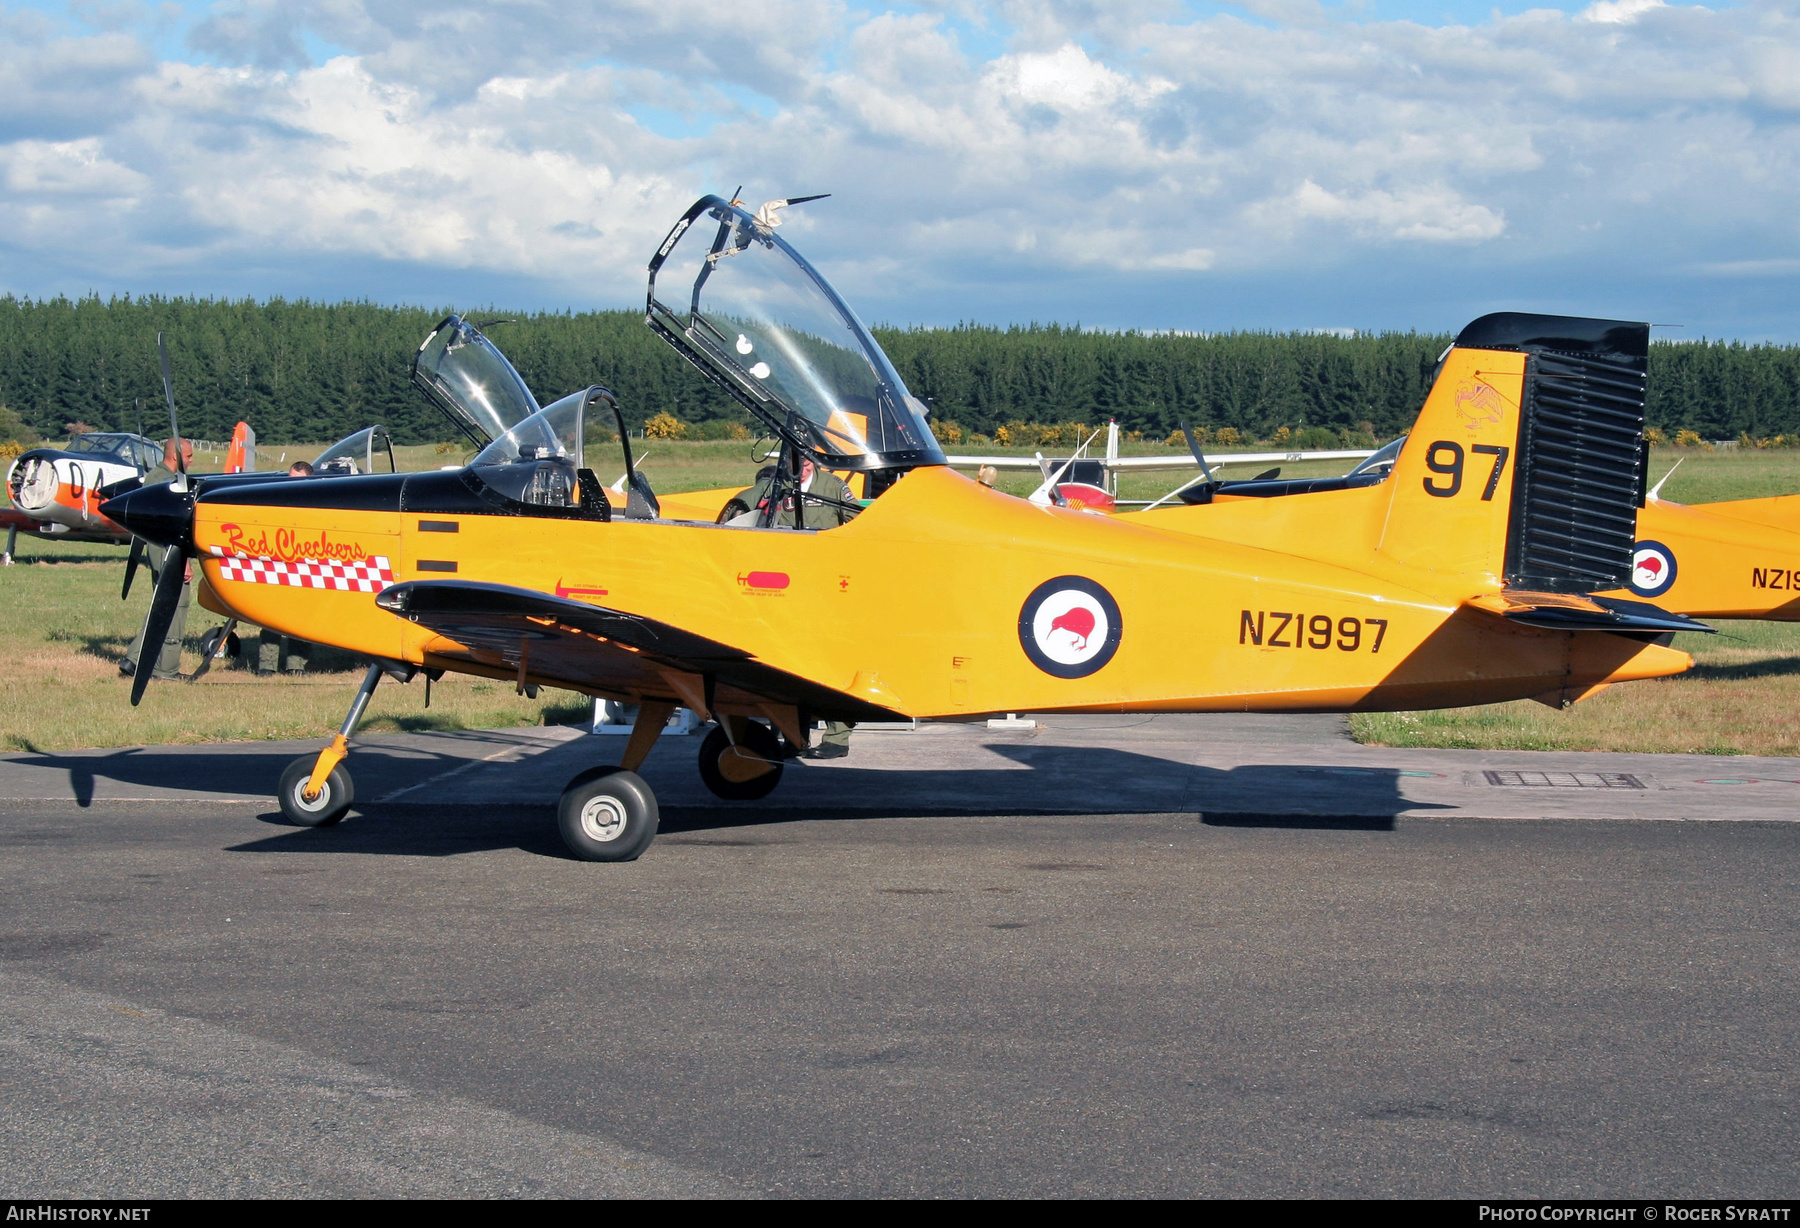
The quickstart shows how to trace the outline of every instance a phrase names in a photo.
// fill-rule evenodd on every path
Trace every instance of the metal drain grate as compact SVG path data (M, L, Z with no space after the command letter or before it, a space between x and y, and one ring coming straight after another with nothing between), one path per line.
M1645 782L1635 775L1615 772L1559 772L1486 770L1483 774L1489 785L1546 788L1582 788L1647 789Z

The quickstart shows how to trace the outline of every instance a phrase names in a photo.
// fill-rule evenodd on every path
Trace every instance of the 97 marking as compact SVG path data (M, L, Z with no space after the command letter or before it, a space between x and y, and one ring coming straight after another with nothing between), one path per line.
M1456 496L1462 488L1465 455L1461 445L1453 441L1439 440L1430 444L1425 455L1425 463L1428 470L1447 479L1442 485L1438 484L1429 476L1423 479L1424 490L1433 497L1447 498ZM1480 497L1482 501L1491 501L1496 493L1499 481L1511 450L1506 446L1478 444L1468 449L1473 454L1494 456L1494 462Z
M1239 643L1274 648L1307 648L1323 650L1336 646L1340 651L1351 652L1360 651L1368 637L1368 651L1378 653L1390 620L1384 619L1365 619L1349 616L1336 619L1326 614L1310 615L1276 611L1254 611L1241 610Z

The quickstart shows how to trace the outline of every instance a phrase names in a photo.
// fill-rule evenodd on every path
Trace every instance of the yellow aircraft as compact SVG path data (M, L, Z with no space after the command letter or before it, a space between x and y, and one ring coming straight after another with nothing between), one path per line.
M1652 490L1640 510L1630 575L1619 595L1656 601L1659 605L1697 617L1800 621L1800 495L1688 505L1663 500Z
M766 796L819 720L976 719L1003 712L1347 711L1421 708L1584 693L1613 682L1681 673L1692 659L1654 641L1695 624L1645 603L1590 595L1619 587L1629 572L1638 489L1647 325L1518 315L1483 317L1451 350L1389 483L1291 504L1298 532L1233 541L1216 506L1200 532L1191 508L1105 518L1001 495L949 470L918 402L839 294L758 214L706 196L679 220L651 261L647 323L777 434L783 454L767 506L729 523L673 518L635 465L615 396L591 386L500 428L535 403L505 359L453 316L420 349L414 376L494 436L462 470L209 486L190 480L137 490L107 504L109 516L196 559L208 609L374 658L336 739L283 773L279 804L297 824L334 824L352 803L347 744L380 677L458 672L565 689L642 706L619 764L584 771L562 793L558 828L576 858L629 861L655 836L657 801L637 771L677 704L718 721L701 748L701 777L721 797ZM803 461L864 475L870 503L843 525L797 480ZM617 432L629 485L617 501L599 484L596 440Z

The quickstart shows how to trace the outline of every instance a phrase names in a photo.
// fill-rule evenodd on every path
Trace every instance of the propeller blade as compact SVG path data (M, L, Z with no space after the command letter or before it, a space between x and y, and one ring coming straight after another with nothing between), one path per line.
M1193 455L1209 483L1216 480L1192 432L1186 423L1182 423L1180 428Z
M179 442L181 437L178 424L168 356L163 332L159 331L157 337L162 382L171 418L171 437L177 440L176 451L178 473L186 474L185 462Z
M171 548L166 554L144 625L138 661L132 683L131 704L135 707L139 704L153 673L180 600L185 579L187 556L178 548Z
M145 544L142 538L133 536L127 560L121 591L121 600L127 600L131 588L135 573L144 555Z

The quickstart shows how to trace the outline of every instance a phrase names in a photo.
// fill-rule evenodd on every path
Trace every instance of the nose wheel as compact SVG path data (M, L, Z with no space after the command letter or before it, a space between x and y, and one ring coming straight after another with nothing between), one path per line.
M335 825L344 817L354 800L354 788L350 774L341 764L331 767L316 792L308 797L308 790L318 756L306 755L292 761L283 772L279 786L278 799L283 815L298 826L323 827Z
M351 776L343 764L349 750L348 739L359 723L382 673L380 664L371 663L338 735L315 756L303 756L291 762L282 773L278 791L278 802L285 817L299 826L318 827L335 825L344 817L355 798Z

